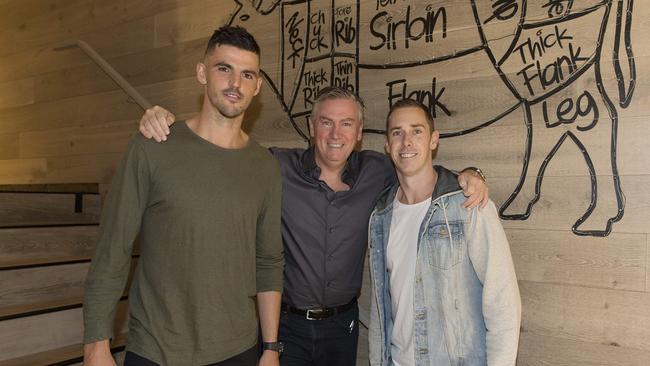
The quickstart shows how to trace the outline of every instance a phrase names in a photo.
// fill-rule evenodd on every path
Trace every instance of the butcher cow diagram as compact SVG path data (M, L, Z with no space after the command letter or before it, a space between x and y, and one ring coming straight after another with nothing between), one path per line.
M606 236L623 216L625 204L616 162L618 109L629 106L635 85L635 67L630 38L633 0L482 0L425 1L392 0L318 0L238 2L237 6L229 23L247 26L263 44L265 56L262 74L296 132L307 141L306 119L318 90L328 85L338 85L356 92L367 101L366 133L383 133L383 117L392 103L402 98L415 98L428 105L444 138L468 134L508 118L523 121L527 132L523 164L518 184L498 210L503 219L526 220L540 197L545 170L562 145L573 144L580 151L591 179L591 198L588 208L571 227L576 235ZM605 210L605 221L596 223L597 229L580 228L596 208L603 194L615 198ZM612 98L601 74L605 65L613 69L616 99ZM592 160L590 152L609 148L609 159ZM515 208L513 204L522 191L535 192ZM463 60L465 78L458 78L459 57ZM265 40L273 41L276 46L264 47ZM602 54L606 42L611 53ZM531 152L544 155L533 160ZM445 79L452 73L457 77Z

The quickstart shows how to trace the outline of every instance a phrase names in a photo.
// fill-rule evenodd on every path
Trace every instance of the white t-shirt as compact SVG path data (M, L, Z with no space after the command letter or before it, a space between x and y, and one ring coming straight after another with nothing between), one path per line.
M396 196L393 205L393 211L387 250L387 268L390 274L390 290L392 307L393 331L391 337L391 352L393 361L396 366L409 366L415 363L413 342L414 314L414 295L415 273L417 254L417 245L419 228L430 206L431 200L430 198L418 203L411 205L400 203Z

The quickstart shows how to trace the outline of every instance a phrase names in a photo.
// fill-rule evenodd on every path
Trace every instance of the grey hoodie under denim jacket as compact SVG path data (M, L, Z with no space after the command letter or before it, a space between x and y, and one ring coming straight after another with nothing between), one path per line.
M486 208L468 210L460 206L466 199L458 185L456 176L447 169L437 166L438 177L430 208L419 227L414 295L414 349L415 365L457 366L490 365L515 365L520 325L521 302L509 246L494 205L491 200ZM386 266L386 249L388 244L394 198L398 188L397 184L382 194L371 216L369 226L369 248L371 277L373 288L369 334L371 365L389 366L393 364L391 357L391 337L393 326L388 272Z

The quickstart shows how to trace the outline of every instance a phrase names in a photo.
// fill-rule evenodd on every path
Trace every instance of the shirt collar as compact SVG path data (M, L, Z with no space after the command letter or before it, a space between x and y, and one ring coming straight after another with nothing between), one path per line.
M355 149L348 159L342 175L342 181L352 187L358 178L360 168L359 155ZM303 154L301 160L301 165L303 173L317 180L319 179L321 171L320 167L316 164L314 147L310 146Z

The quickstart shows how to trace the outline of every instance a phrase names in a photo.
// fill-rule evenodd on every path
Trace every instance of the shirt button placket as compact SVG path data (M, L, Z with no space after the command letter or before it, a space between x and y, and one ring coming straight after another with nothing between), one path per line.
M331 255L329 252L330 248L330 243L333 239L332 238L332 234L334 233L334 229L332 225L333 221L334 211L335 207L334 204L334 200L333 198L329 200L329 203L326 207L326 232L324 252L324 258L323 267L325 272L323 277L325 281L323 291L323 307L328 301L328 296L330 286L332 282L329 276L329 269L328 265L330 261Z

